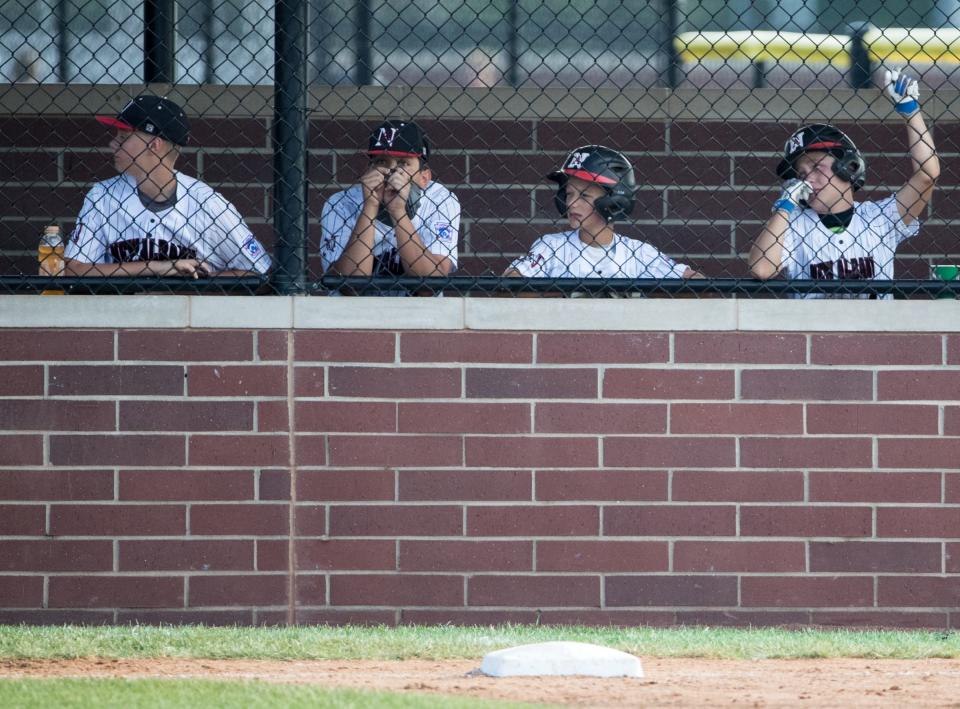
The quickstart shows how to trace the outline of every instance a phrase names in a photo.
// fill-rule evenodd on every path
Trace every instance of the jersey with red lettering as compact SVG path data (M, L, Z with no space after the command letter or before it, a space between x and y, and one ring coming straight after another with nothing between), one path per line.
M821 222L818 214L809 208L795 213L791 218L783 239L783 274L791 279L804 280L866 279L891 280L894 276L894 255L899 244L918 233L919 223L916 219L907 225L900 215L895 195L883 200L855 203L852 219L846 229L835 232ZM865 294L799 294L797 298L869 298L892 299L892 294L875 295Z
M87 194L75 228L65 249L65 257L85 263L118 263L157 260L195 259L207 263L213 271L240 270L267 273L272 260L232 204L212 188L201 181L177 172L177 200L169 207L156 212L145 206L131 177L123 174L96 184Z

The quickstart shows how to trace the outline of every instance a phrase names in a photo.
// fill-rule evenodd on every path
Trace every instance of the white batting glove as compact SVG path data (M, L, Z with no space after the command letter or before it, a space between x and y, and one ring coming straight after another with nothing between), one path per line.
M919 110L919 85L917 81L897 70L892 71L886 70L884 84L886 92L895 105L895 110L905 116L909 117Z
M812 187L808 182L795 178L787 180L783 184L781 194L775 202L773 206L773 212L781 210L786 211L789 215L796 209L800 202L809 198L812 193Z

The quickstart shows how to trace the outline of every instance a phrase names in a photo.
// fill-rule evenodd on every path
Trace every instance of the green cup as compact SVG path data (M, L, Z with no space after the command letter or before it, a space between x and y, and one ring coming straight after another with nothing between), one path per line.
M932 278L947 281L952 281L957 280L960 275L960 265L931 265L931 274ZM955 296L948 292L937 295L938 298L953 299Z

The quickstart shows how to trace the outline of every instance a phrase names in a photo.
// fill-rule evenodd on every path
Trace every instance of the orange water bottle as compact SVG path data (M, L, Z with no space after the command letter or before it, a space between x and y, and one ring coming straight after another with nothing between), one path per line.
M52 276L61 276L64 270L64 245L59 225L50 225L44 228L38 249L39 275ZM43 290L41 294L65 294L64 290Z

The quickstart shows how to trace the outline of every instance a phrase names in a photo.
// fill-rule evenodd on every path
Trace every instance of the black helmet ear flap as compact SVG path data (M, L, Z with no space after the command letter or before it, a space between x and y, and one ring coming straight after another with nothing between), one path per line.
M614 220L623 219L631 215L633 204L633 197L614 193L603 196L597 199L594 204L595 210L609 222Z
M846 150L843 154L835 159L833 166L833 172L839 178L850 183L855 191L863 187L865 183L865 176L866 168L865 161L862 155L857 151Z

